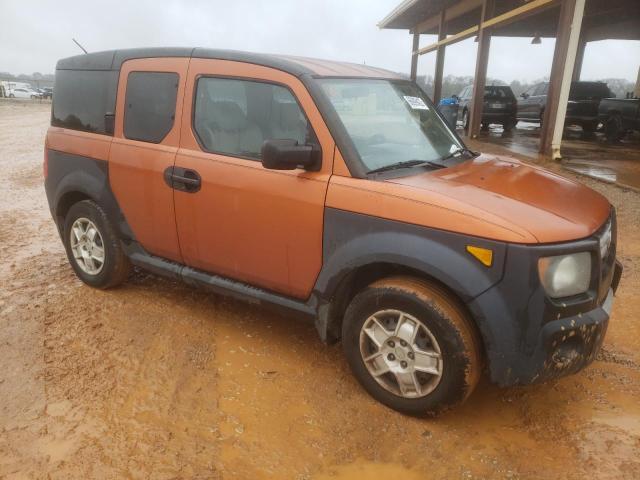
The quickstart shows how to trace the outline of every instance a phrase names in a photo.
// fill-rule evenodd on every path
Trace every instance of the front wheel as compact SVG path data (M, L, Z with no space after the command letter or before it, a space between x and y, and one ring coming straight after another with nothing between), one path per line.
M85 200L77 203L72 206L66 216L64 230L64 241L68 259L78 278L88 285L96 288L105 289L115 286L125 281L130 271L130 264L124 252L120 241L104 210L96 203L90 200Z
M355 376L368 393L382 403L398 411L413 415L435 415L464 401L471 393L479 380L481 368L481 353L480 342L474 328L464 311L450 294L441 288L425 281L408 277L393 277L375 282L356 295L345 313L342 340L346 357Z

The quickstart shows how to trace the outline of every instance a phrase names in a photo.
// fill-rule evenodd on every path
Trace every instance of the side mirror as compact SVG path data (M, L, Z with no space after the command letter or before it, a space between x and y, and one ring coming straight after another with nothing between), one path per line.
M522 93L520 96L524 99L527 99L529 96L530 95L526 93Z
M261 150L261 158L262 164L266 169L283 170L293 170L299 168L303 168L307 170L316 170L319 166L319 151L308 145L299 145L296 140L284 139L271 139L264 141Z
M115 126L115 114L113 113L107 113L104 115L105 129L105 133L112 135L114 134Z

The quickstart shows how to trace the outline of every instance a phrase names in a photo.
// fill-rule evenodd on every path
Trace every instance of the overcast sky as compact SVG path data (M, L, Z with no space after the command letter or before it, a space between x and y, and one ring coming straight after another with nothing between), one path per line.
M76 0L31 0L27 2L1 0L0 17L0 70L15 73L53 73L57 59L81 53L70 39L75 36L89 51L146 46L197 46L300 55L370 64L402 72L409 71L411 40L407 31L381 30L375 25L401 0L274 0L270 1L248 0L110 0L106 1ZM549 75L553 50L553 40L543 39L542 45L531 45L531 39L498 38L493 41L488 76L505 80L533 80ZM640 42L604 41L588 45L582 79L621 78L636 81L640 60ZM447 49L445 74L473 75L477 44L470 39ZM420 58L419 74L433 74L435 53ZM432 43L433 37L423 35L421 45Z

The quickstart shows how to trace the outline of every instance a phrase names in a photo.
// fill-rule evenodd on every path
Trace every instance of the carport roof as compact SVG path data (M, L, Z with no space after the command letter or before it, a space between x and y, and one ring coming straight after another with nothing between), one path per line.
M377 25L382 29L406 29L413 33L438 34L439 16L443 9L448 9L449 18L445 26L445 34L452 35L478 24L483 0L404 0ZM587 0L582 28L588 41L610 39L619 39L640 40L640 0ZM536 36L555 37L559 15L559 0L543 5L524 21L502 24L493 34L499 36L530 37ZM500 0L496 2L496 16L506 13L534 1L526 2L519 0Z

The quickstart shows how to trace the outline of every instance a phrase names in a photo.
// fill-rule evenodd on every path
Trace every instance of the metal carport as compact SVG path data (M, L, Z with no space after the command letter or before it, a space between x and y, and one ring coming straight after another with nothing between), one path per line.
M473 98L468 136L477 138L481 125L483 98L478 92L484 92L491 40L491 36L532 37L555 37L556 41L551 71L547 105L540 134L539 152L552 158L561 158L560 149L571 80L579 78L586 44L590 41L613 39L640 40L640 0L404 0L378 24L381 29L407 29L413 36L413 45L411 58L411 78L416 79L418 56L436 51L436 65L434 79L434 102L439 102L441 94L445 51L447 46L477 35L478 43ZM438 35L438 40L430 45L420 46L420 34Z

